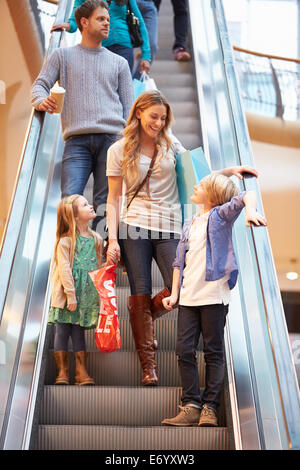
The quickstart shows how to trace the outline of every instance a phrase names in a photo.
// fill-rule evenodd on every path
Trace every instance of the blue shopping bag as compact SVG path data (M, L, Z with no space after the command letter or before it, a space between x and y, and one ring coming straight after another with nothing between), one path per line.
M134 95L134 99L137 99L139 95L145 91L154 90L152 89L157 89L154 79L150 78L145 72L143 72L140 79L134 79L133 81Z
M137 99L139 95L145 91L145 82L137 79L134 79L133 81L134 95L134 99Z
M197 210L197 205L190 200L193 193L193 186L199 183L203 177L204 177L212 172L209 167L204 153L202 147L200 147L190 151L188 150L181 154L176 154L176 163L177 183L182 211L183 221L187 218L193 217Z

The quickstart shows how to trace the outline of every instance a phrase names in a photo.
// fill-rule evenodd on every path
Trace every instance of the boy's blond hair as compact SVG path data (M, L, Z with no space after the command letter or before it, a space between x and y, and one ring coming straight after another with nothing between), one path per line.
M214 207L223 204L230 201L233 197L239 194L239 190L235 183L228 177L224 175L216 173L211 173L205 177L201 180L200 184L202 188L205 192L210 203Z

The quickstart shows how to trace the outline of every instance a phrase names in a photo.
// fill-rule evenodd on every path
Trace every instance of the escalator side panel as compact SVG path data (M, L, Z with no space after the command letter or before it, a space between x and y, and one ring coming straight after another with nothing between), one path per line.
M32 394L32 388L35 368L36 351L43 346L38 342L42 338L42 318L44 301L55 234L56 219L52 225L47 219L47 225L42 225L49 211L55 213L60 194L59 185L60 175L55 190L55 197L52 201L48 198L55 166L61 157L59 146L61 135L59 116L42 115L34 111L24 148L16 187L1 253L0 266L0 319L0 340L4 350L5 359L1 365L0 388L0 448L18 449L22 448L27 415ZM61 0L58 10L57 21L64 21L70 11L72 0ZM48 52L59 46L62 33L56 33L52 38Z
M281 430L281 436L286 435L289 442L289 448L300 449L300 401L299 392L288 334L284 312L267 230L252 230L253 247L252 252L256 256L257 274L255 278L258 292L262 292L260 301L263 305L260 311L264 313L264 318L269 344L270 363L273 363L273 380L276 385L278 396L275 401L283 412L281 427L286 428ZM232 49L228 36L222 3L216 0L215 4L218 12L217 18L223 50L225 73L228 79L229 94L235 115L236 137L243 164L253 164L245 115L241 103L238 80L234 68ZM256 180L247 180L247 190L256 190L257 195L260 195ZM258 210L263 212L262 202L259 196Z
M239 303L233 301L230 309L227 338L231 347L231 356L232 378L234 382L237 419L242 448L253 448L253 436L255 432L258 448L277 449L287 449L291 447L291 437L294 431L297 420L290 427L284 405L292 409L299 424L299 393L292 369L293 367L275 270L266 227L246 229L241 216L235 225L234 238L240 273L238 287ZM198 37L198 43L194 45L201 67L199 86L203 88L202 117L207 129L207 140L212 168L217 169L234 165L247 164L253 166L253 162L244 113L242 107L222 5L221 1L201 2L189 0L192 29ZM240 183L240 190L254 190L258 196L258 210L263 213L262 205L257 181L253 178ZM280 358L276 358L273 341L280 333L283 344L283 349L277 344L277 351ZM285 376L279 380L281 362L288 363ZM286 384L281 385L288 377L292 388L290 396L285 392ZM256 423L251 430L247 429L250 422ZM273 320L278 323L278 328L271 325ZM294 440L293 447L297 449L298 443ZM240 341L239 335L244 335L244 341ZM245 360L240 361L241 354ZM271 273L268 278L267 271Z

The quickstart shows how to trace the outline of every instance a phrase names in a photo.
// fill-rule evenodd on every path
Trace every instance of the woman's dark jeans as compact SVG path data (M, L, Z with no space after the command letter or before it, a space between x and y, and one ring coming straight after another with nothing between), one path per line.
M202 407L204 403L217 410L220 400L220 395L222 388L224 377L225 364L224 353L224 329L228 307L221 304L215 304L196 307L179 305L178 320L178 330L176 351L183 389L181 399L183 406L190 404L194 404ZM197 348L201 331L203 338L203 348L205 363L205 388L201 398L197 359Z
M108 46L107 49L114 53L123 57L128 61L128 63L131 73L133 72L134 60L134 52L132 47L123 46L118 44L113 44L112 46Z
M175 258L177 245L180 238L179 234L159 232L123 224L120 224L119 235L119 242L121 250L121 254L125 264L129 281L131 291L131 295L143 294L148 295L152 295L152 284L151 271L152 259L154 258L161 273L165 286L171 289L173 272L172 264Z

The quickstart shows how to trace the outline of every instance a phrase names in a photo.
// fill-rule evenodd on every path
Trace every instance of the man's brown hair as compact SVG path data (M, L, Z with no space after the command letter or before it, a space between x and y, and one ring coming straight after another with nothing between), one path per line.
M108 10L108 6L106 2L102 0L86 0L84 3L75 10L75 17L76 23L81 33L82 31L81 18L84 18L83 17L88 19L96 8L100 7L104 8Z

